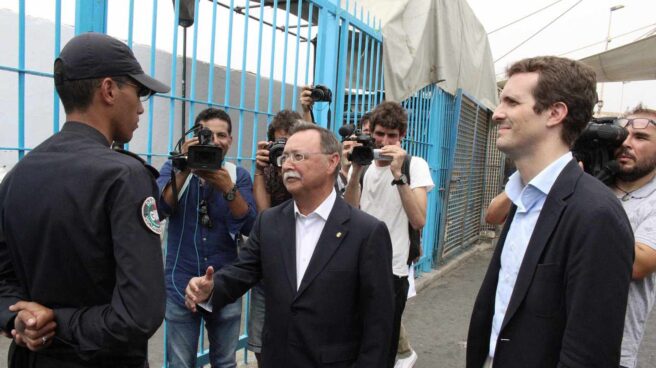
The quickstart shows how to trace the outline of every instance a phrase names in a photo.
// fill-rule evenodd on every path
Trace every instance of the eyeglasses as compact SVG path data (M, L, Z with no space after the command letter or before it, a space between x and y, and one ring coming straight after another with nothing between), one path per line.
M310 155L329 155L328 153L316 152L308 152L304 153L298 152L293 152L291 153L284 153L279 156L276 161L277 165L280 167L289 159L293 163L300 162L304 160Z
M629 119L624 118L620 119L616 119L614 123L624 128L631 126L635 129L645 129L650 123L656 126L656 121L646 118L637 118Z
M141 102L145 102L149 100L149 99L153 93L153 91L146 87L142 85L138 85L129 81L124 81L120 83L122 83L130 85L136 88L137 89L137 93Z
M206 200L201 200L198 207L198 215L199 221L201 225L211 229L213 225L211 218L209 214L208 204Z

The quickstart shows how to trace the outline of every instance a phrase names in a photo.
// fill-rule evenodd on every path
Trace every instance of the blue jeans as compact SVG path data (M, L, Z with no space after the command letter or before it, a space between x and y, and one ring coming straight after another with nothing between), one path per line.
M201 313L193 313L184 306L167 299L166 314L167 326L166 331L166 342L168 366L174 368L195 368L201 322ZM206 316L205 322L209 343L209 361L213 368L237 368L235 353L238 345L241 319L242 304L241 299L236 302L212 313Z

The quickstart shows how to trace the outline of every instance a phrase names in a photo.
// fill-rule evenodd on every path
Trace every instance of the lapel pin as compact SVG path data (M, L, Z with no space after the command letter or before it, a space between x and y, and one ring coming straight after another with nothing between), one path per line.
M336 235L337 238L341 238L342 234L341 232L337 232Z

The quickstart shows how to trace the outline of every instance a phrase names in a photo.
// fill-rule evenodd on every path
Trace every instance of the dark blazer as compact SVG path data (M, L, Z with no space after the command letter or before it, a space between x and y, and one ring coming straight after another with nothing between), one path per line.
M391 340L393 313L392 263L390 235L384 223L347 204L338 196L297 292L295 244L295 219L293 201L289 201L265 211L258 217L248 240L240 251L237 263L223 268L215 274L212 302L215 308L235 301L262 278L265 282L266 304L266 317L263 331L262 364L263 368L364 367L376 368L385 367Z
M585 367L618 367L626 305L634 253L634 239L628 219L616 197L600 182L582 171L573 159L559 175L545 201L526 251L500 331L494 358L494 368ZM508 231L516 209L514 205L499 240L475 303L470 323L467 347L467 368L481 368L488 354L501 256Z

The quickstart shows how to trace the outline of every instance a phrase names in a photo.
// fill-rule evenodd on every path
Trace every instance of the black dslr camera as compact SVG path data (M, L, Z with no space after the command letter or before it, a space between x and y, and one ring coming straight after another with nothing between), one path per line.
M173 151L169 157L172 161L173 167L181 171L186 169L217 170L222 167L223 153L221 147L217 146L212 143L212 131L201 126L197 126L193 128L195 137L199 138L199 144L188 147L188 152L186 156Z
M271 165L278 166L277 162L278 156L279 158L282 154L287 140L287 138L282 137L284 138L280 138L274 142L273 142L268 145L269 155L269 162Z
M614 124L615 117L609 118L603 118L593 119L582 132L575 142L572 148L573 155L577 160L582 162L586 172L609 185L613 178L619 171L619 164L614 158L616 149L620 147L629 134L626 129Z
M332 100L332 94L331 90L327 87L322 85L316 85L311 90L311 96L314 102L331 102Z
M338 132L342 138L342 142L349 141L355 141L363 145L352 148L352 152L348 155L347 159L362 166L370 165L373 160L391 160L391 158L386 156L382 156L379 154L380 150L375 148L375 140L369 135L363 134L360 129L356 129L353 124L346 124L341 127ZM355 138L350 136L355 135Z

